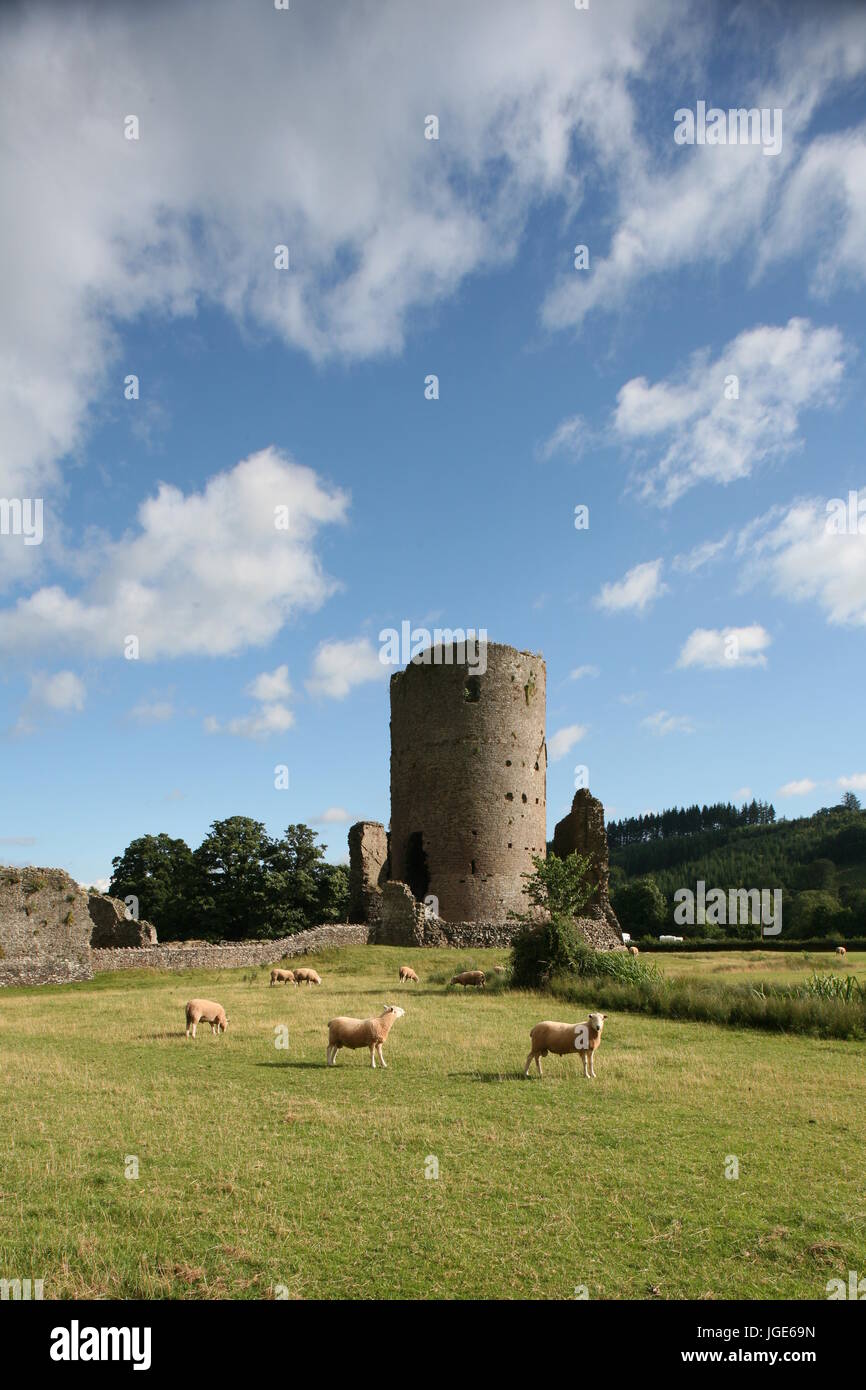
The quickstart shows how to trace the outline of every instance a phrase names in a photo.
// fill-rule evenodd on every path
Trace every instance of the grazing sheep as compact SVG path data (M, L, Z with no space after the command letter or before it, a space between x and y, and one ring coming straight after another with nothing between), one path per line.
M835 954L840 957L845 957L847 954L847 949L843 946L838 946L835 951Z
M342 1047L353 1049L369 1046L371 1057L371 1065L375 1070L377 1050L382 1067L387 1067L381 1050L395 1020L405 1014L404 1010L397 1006L386 1004L381 1015L364 1020L341 1016L329 1021L328 1030L327 1066L335 1065L337 1051Z
M204 999L192 999L186 1005L186 1036L195 1038L197 1022L203 1021L211 1025L212 1033L218 1034L227 1029L228 1019L224 1009L220 1004Z
M540 1059L550 1053L557 1055L567 1055L574 1051L578 1051L583 1060L584 1075L587 1079L595 1078L594 1055L600 1044L603 1024L608 1015L595 1012L590 1014L587 1021L574 1025L550 1021L540 1022L531 1031L531 1050L526 1061L524 1075L528 1077L531 1064L534 1059L539 1076L543 1075Z
M459 984L464 987L471 987L484 988L485 976L484 972L480 970L466 971L452 977L449 983L452 985Z
M276 983L286 983L297 984L293 970L287 970L276 968L271 970L270 983L271 987Z
M495 974L506 974L506 967L500 964L496 964L493 968Z
M637 947L632 945L628 948L629 952L632 956L638 956L639 950Z
M400 967L399 972L399 978L401 982L408 982L410 981L419 982L419 978L413 969L405 965Z
M301 968L294 971L294 976L295 980L298 985L305 983L309 985L321 985L322 982L320 977L314 969L308 968Z

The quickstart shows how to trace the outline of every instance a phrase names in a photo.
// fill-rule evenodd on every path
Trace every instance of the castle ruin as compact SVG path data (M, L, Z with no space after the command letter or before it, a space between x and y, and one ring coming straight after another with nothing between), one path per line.
M488 642L484 672L456 658L457 647L434 647L391 677L391 833L378 823L361 821L349 831L351 919L370 923L372 941L412 944L463 944L508 934L509 913L526 911L525 875L533 872L533 858L546 854L546 665L542 655ZM607 850L602 803L579 793L571 813L558 827L554 852L564 855L577 848L589 854L596 888L581 927L592 944L611 946L623 940L607 892Z

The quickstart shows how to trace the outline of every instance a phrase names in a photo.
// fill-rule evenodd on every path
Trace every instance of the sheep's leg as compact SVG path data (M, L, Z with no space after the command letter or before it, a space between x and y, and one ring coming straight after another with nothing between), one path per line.
M594 1053L590 1053L590 1073L593 1080L596 1076L594 1062Z
M533 1058L533 1053L531 1050L527 1057L524 1070L524 1076L529 1076L531 1065Z
M196 1022L193 1022L191 1026L191 1035L194 1040L196 1036Z
M374 1070L376 1066L375 1057L375 1045L370 1047L371 1057L371 1061L372 1067Z
M584 1074L585 1079L590 1079L589 1064L589 1053L582 1053Z
M386 1068L387 1064L385 1062L382 1049L382 1043L380 1042L377 1046L377 1050L380 1062L383 1068Z

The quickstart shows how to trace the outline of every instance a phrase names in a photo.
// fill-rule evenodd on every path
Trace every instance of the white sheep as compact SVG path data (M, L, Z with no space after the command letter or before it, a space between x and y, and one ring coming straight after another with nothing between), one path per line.
M301 968L294 971L295 980L299 985L305 983L308 985L321 985L321 978L315 970L310 968Z
M223 1007L216 1002L203 999L192 999L186 1005L186 1036L195 1038L197 1022L203 1021L211 1025L212 1033L216 1034L227 1029L228 1019Z
M585 1022L575 1024L547 1021L536 1024L531 1031L531 1049L526 1061L524 1075L528 1077L531 1064L534 1059L539 1076L543 1075L540 1059L550 1053L557 1055L568 1055L576 1050L582 1057L585 1079L595 1078L594 1055L600 1044L603 1024L608 1015L595 1012L590 1014Z
M843 946L838 946L835 951L835 954L840 957L845 957L847 954L847 949Z
M294 972L286 969L275 968L271 970L270 983L272 986L276 983L290 983L294 985L297 983Z
M633 956L638 956L639 952L639 948L633 945L628 947L629 953Z
M410 981L419 982L419 978L414 970L410 967L404 965L399 968L399 978L401 982L408 982Z
M459 984L465 988L470 987L484 988L485 974L482 970L475 970L473 971L465 971L452 977L449 983L452 985Z
M377 1051L382 1067L386 1067L382 1049L395 1020L405 1015L405 1010L397 1006L386 1004L381 1015L364 1020L341 1016L329 1021L328 1030L327 1066L335 1065L337 1051L342 1047L353 1049L369 1046L371 1057L371 1065L375 1069Z

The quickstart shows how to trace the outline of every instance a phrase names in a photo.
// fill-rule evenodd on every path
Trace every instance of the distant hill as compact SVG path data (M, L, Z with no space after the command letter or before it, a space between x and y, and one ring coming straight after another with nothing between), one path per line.
M681 888L694 890L699 879L710 889L782 889L784 937L861 936L866 932L866 815L851 796L850 805L825 808L808 817L792 820L773 820L773 808L757 805L764 823L718 824L717 828L664 833L663 827L680 825L690 815L692 824L707 820L685 811L664 812L647 819L644 837L640 839L638 819L614 823L608 828L613 902L623 927L635 934L657 934L658 928L686 936L756 936L760 927L750 924L726 927L674 925L674 893ZM667 905L664 924L652 911L652 895L636 891L635 884L651 878Z

